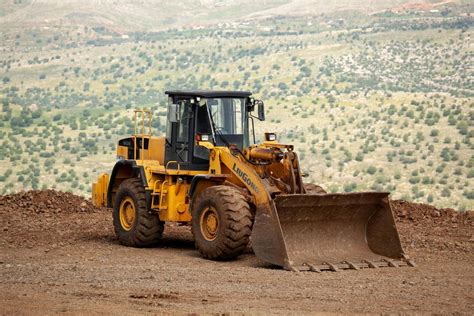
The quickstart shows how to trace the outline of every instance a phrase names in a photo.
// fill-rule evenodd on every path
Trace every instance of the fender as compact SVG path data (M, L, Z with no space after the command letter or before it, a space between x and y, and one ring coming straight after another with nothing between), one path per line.
M193 210L192 209L192 205L194 200L194 195L199 183L202 181L211 181L221 183L225 181L226 179L230 177L230 175L224 174L199 174L197 175L196 175L192 178L189 190L187 194L187 196L190 202L189 205L189 211Z
M107 199L107 207L112 207L112 202L113 190L117 175L119 171L123 168L127 168L127 167L131 168L131 173L132 171L131 177L138 177L141 179L142 183L145 188L148 186L143 166L137 165L135 160L118 160L114 166L110 177L110 181L108 186ZM147 200L149 199L148 196L149 195L147 190Z

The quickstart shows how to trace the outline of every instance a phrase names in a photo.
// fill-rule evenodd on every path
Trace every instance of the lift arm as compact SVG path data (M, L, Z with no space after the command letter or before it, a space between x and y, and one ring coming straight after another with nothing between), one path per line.
M208 142L199 142L198 145L204 146L210 150L210 173L218 174L222 174L222 166L226 166L231 172L249 191L254 198L255 202L256 212L251 236L254 253L261 259L267 262L287 268L291 266L288 257L282 230L274 204L264 179L261 178L253 168L232 154L229 148L225 147L214 147L214 145Z

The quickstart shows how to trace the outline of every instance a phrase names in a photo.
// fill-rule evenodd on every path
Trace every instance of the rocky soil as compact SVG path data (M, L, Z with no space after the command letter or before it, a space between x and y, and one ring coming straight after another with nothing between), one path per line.
M437 209L432 206L397 200L391 202L404 248L417 264L417 268L390 268L318 273L305 272L293 273L271 267L260 261L250 252L231 262L217 262L201 259L194 247L189 227L166 224L164 239L160 245L146 249L127 248L118 244L113 233L110 211L104 208L95 208L90 202L72 194L47 190L26 192L0 197L0 314L69 314L204 313L312 314L317 313L449 313L471 314L474 309L474 239L473 235L474 212L460 212L450 209Z

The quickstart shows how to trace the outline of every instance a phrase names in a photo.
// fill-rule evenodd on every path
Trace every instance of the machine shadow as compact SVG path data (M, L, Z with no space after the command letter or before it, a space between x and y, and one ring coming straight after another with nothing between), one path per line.
M155 244L144 248L153 248L162 249L166 248L177 249L193 249L195 248L193 239L186 235L168 234L165 232L162 239ZM112 245L118 245L122 246L117 238L113 232L85 232L79 236L78 240L86 242L90 242L94 243Z
M198 258L204 260L197 249L195 247L192 235L188 229L182 228L170 227L167 232L166 226L162 239L154 245L141 249L162 249L181 250L183 251L183 255L192 258ZM266 263L256 257L250 245L243 251L242 255L236 258L228 260L218 260L218 262L229 264L232 267L248 267L257 269L272 270L281 270L281 267ZM105 231L97 231L91 232L83 231L76 240L87 242L101 246L126 247L121 245L114 233L112 229Z
M183 238L172 236L168 237L164 236L162 240L160 240L157 244L152 247L155 248L163 248L184 249L195 249L194 242L193 240L189 240L188 238L182 237Z

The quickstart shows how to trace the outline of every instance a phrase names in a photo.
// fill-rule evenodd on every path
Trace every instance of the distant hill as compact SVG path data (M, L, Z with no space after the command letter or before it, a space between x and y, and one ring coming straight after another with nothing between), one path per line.
M249 18L265 17L283 15L315 15L344 10L355 10L366 12L386 9L406 2L401 0L342 0L334 1L312 0L265 0L261 1L249 0L188 0L166 1L141 0L136 1L110 0L1 0L0 5L0 24L1 28L16 27L22 27L69 25L105 26L109 29L117 32L138 31L153 31L185 26L204 25Z

